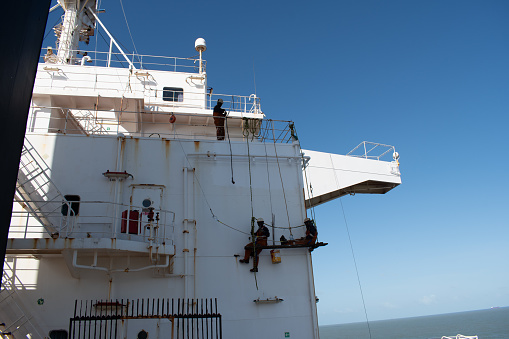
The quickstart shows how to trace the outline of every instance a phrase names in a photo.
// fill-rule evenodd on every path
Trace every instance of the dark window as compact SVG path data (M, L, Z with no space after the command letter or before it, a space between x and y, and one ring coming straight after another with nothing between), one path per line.
M49 332L49 335L50 339L66 339L68 338L67 331L65 330L53 330Z
M61 213L63 216L67 216L69 211L68 210L68 205L70 205L71 209L70 213L69 214L70 216L74 216L79 214L80 202L80 196L76 195L65 195L64 197L67 201L69 204L64 203L62 204Z
M183 88L165 87L163 89L163 100L165 101L182 102L183 100Z

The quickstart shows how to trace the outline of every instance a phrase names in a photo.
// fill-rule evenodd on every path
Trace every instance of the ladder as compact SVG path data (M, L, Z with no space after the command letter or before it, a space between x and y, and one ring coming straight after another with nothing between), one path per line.
M84 134L88 136L92 134L106 134L107 132L105 128L101 124L97 123L96 118L93 113L89 110L69 109L65 109L67 110L62 109L62 113L68 118L72 118L78 127Z
M29 212L44 228L49 235L53 237L58 237L59 232L67 227L70 218L64 218L61 214L63 204L67 204L67 211L71 211L71 205L65 198L52 181L50 177L51 172L48 166L29 140L25 138L20 161L16 187L15 201L19 203L24 203L24 206Z
M41 329L37 326L34 318L30 316L23 304L17 292L17 285L22 285L21 281L18 280L11 266L5 261L0 292L0 338L5 339L20 338L28 338L35 339L44 338Z

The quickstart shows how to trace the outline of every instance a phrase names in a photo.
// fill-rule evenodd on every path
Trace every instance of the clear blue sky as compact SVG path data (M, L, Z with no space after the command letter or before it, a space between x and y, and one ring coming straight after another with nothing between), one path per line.
M295 121L303 148L334 153L344 154L364 140L394 145L401 156L402 185L383 196L360 195L344 197L342 202L353 245L369 318L373 320L463 311L509 305L509 169L509 1L265 1L142 1L122 0L137 50L142 54L188 57L195 55L194 42L197 37L206 38L209 83L216 93L247 95L255 91L262 99L262 107L268 118ZM365 317L340 201L336 200L316 209L320 240L330 244L313 252L319 319L321 325L363 321ZM102 2L107 12L100 17L111 31L129 50L133 49L118 0ZM63 12L57 9L48 20L51 26ZM43 46L51 45L53 40L51 32Z

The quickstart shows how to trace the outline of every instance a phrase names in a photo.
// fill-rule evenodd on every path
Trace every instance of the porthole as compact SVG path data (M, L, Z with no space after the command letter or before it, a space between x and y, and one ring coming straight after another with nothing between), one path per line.
M144 199L142 203L143 208L147 208L151 207L153 202L149 199Z
M148 337L148 332L144 331L146 330L142 330L138 333L137 338L138 339L147 339Z

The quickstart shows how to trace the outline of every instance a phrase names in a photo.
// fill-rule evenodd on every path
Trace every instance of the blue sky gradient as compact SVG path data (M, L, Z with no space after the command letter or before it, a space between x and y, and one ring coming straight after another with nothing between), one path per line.
M303 149L345 154L363 140L394 145L400 156L403 185L383 196L348 196L316 208L319 239L330 244L313 252L320 325L365 321L364 310L346 229L348 224L369 319L374 320L463 311L509 305L509 209L506 194L509 190L509 104L509 2L505 1L284 1L185 1L175 2L122 0L138 52L144 54L186 57L195 55L194 42L199 36L207 40L208 83L216 93L247 95L256 92L262 99L262 107L268 118L295 121ZM101 7L108 11L100 17L110 30L129 50L133 49L118 0L102 1ZM51 26L63 12L58 9L47 19ZM50 32L43 46L52 45L54 38ZM100 37L101 50L108 51Z

